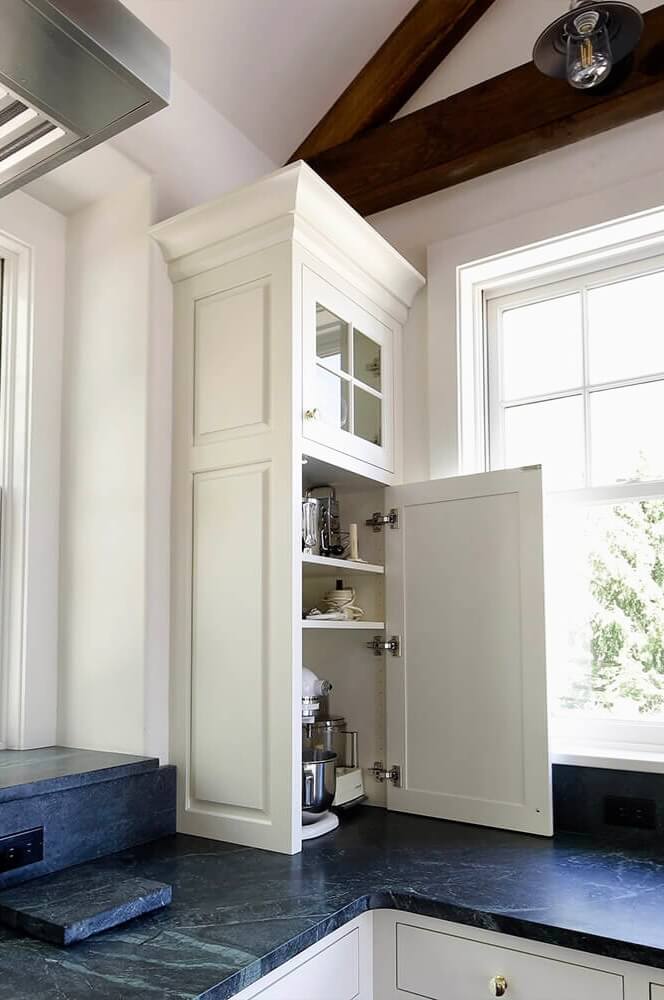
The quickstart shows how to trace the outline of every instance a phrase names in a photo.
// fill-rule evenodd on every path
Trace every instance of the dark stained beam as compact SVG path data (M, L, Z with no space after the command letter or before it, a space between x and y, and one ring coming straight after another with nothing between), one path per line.
M310 158L321 151L352 139L365 130L390 121L494 1L490 0L419 0L291 157L291 161Z
M567 145L664 109L664 4L645 14L645 30L630 74L607 94L576 91L565 82L543 77L531 62L376 129L307 160L315 171L363 215L374 213Z

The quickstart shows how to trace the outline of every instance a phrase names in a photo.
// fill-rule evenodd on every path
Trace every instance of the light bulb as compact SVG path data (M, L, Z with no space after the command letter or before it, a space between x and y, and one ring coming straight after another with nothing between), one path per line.
M613 56L605 19L599 12L591 9L582 11L573 20L568 28L567 45L567 79L572 86L578 89L588 89L596 86L609 75L613 66Z

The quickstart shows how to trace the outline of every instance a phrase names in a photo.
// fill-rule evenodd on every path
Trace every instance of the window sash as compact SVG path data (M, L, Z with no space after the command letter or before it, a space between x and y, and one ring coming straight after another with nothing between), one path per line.
M628 279L664 271L664 255L660 254L646 259L599 265L593 269L571 274L564 278L539 279L534 285L483 293L482 320L483 324L485 468L503 468L505 449L505 410L510 407L582 395L584 406L585 486L580 489L548 491L546 502L552 513L560 505L618 504L622 502L664 498L664 480L636 481L598 486L591 486L592 442L590 432L590 401L594 392L664 381L664 371L655 371L634 377L603 382L592 382L589 377L587 294L589 290ZM583 384L562 390L509 399L502 399L502 315L510 308L529 305L572 293L582 296L582 346ZM577 713L557 711L552 710L552 739L554 752L579 755L605 752L612 755L656 760L660 756L664 771L664 721L615 719L590 712Z
M592 382L589 377L588 324L587 294L591 289L621 282L628 279L664 272L664 254L642 260L633 260L617 265L605 266L557 280L540 280L536 285L505 293L484 293L484 337L485 367L484 392L486 452L485 461L487 469L503 468L505 452L505 411L511 407L579 396L583 397L585 465L585 488L591 488L592 442L590 430L590 408L592 395L598 392L664 381L664 371L655 371L633 377L602 382ZM575 293L580 294L582 299L582 362L583 380L581 384L567 389L507 399L503 398L502 389L503 379L502 320L504 313L511 309L547 301Z

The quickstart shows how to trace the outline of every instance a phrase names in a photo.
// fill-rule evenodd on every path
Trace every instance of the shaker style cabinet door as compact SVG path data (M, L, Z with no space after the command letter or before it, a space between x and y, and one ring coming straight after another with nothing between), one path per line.
M393 369L394 331L307 267L303 268L303 437L390 472L394 471L394 380Z
M399 511L398 527L386 530L386 634L401 636L401 656L387 656L387 767L400 766L399 787L388 784L388 809L544 835L552 834L551 783L548 756L541 469L536 467L439 480L387 489L386 505Z

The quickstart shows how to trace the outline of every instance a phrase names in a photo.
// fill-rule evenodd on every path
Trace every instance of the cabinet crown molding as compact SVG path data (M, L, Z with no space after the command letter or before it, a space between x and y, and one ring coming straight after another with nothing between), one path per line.
M150 230L160 247L174 278L184 277L187 270L183 257L249 236L254 249L261 245L268 246L287 238L283 223L289 222L291 234L298 223L304 223L309 231L315 231L322 249L330 248L344 255L371 279L384 287L408 309L425 282L423 276L304 162L298 161L246 186L228 193L216 200L196 207L160 223Z

